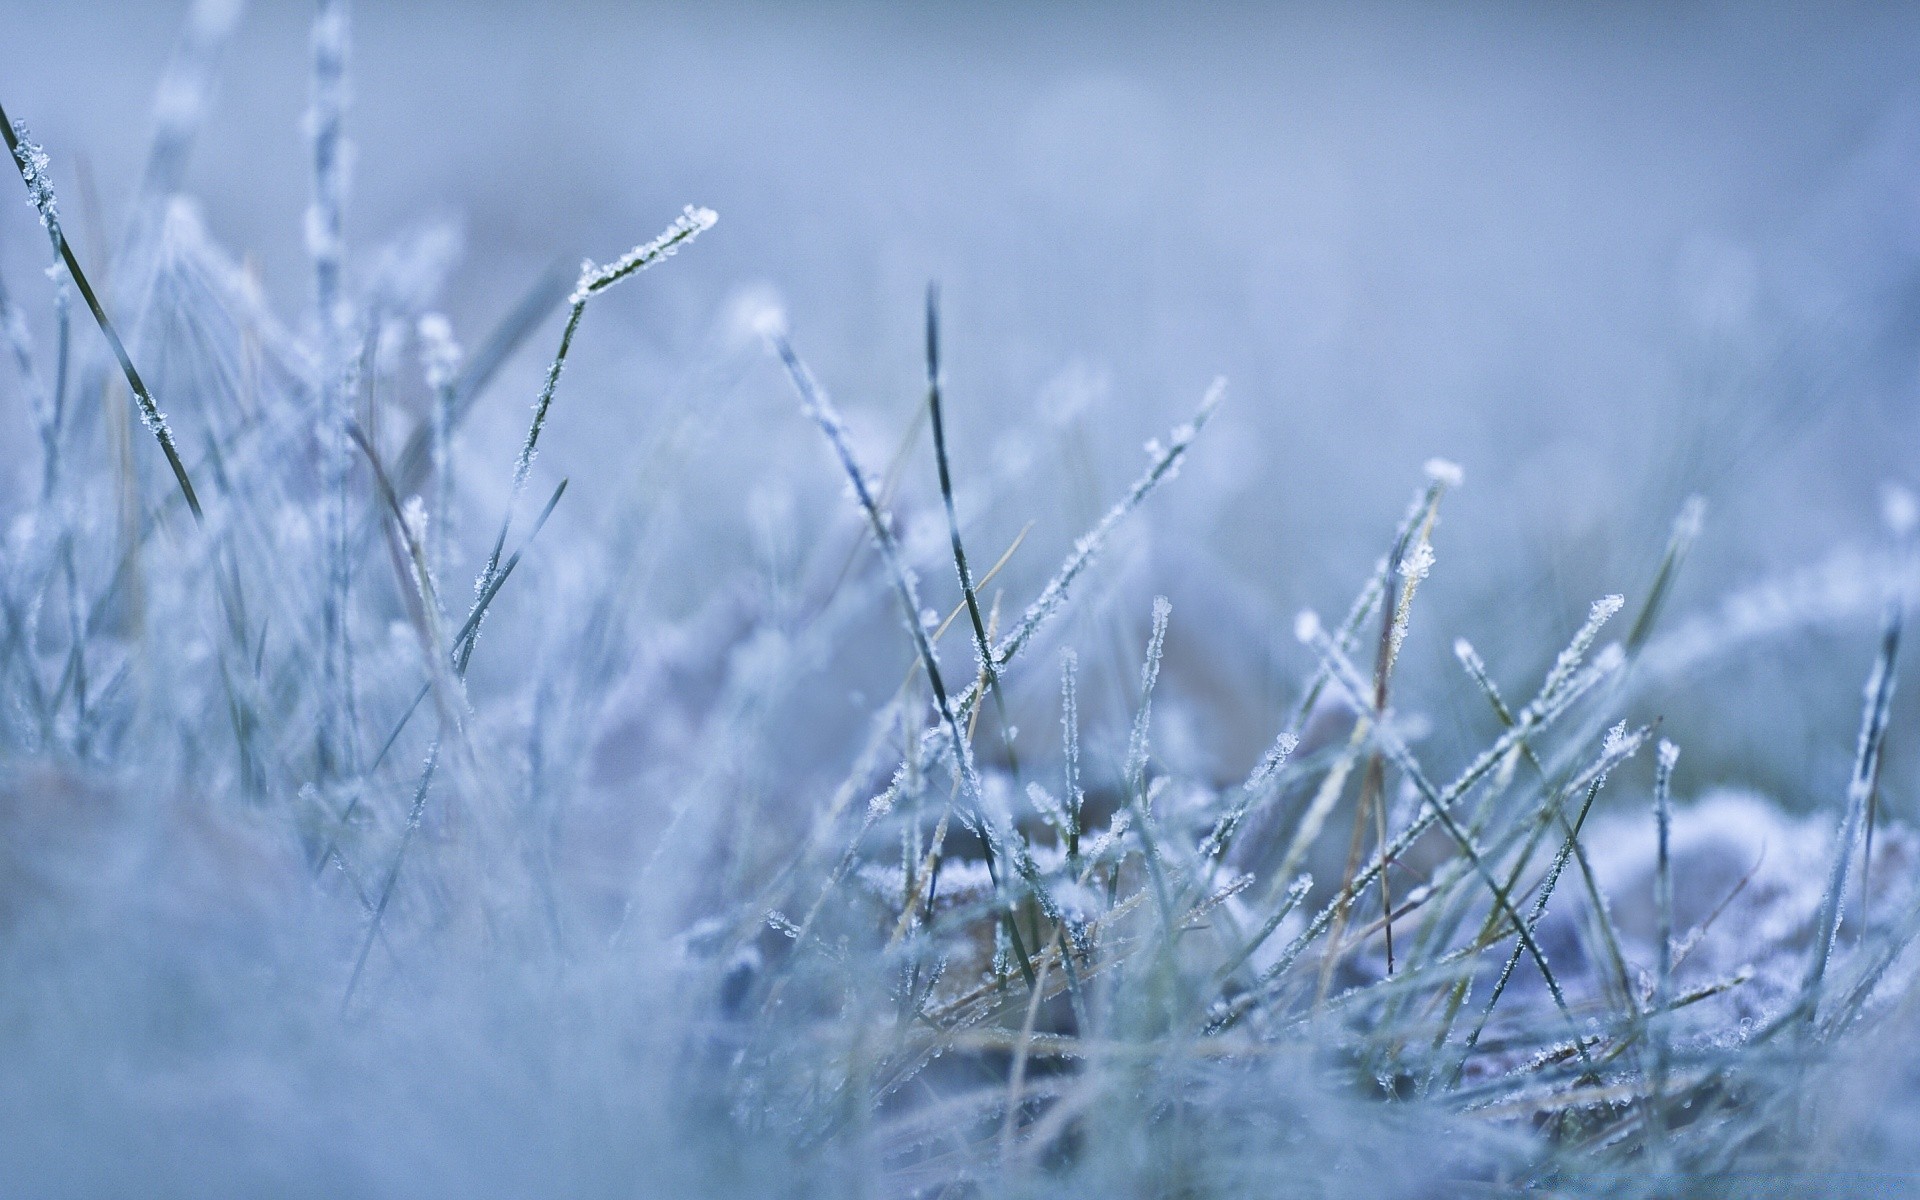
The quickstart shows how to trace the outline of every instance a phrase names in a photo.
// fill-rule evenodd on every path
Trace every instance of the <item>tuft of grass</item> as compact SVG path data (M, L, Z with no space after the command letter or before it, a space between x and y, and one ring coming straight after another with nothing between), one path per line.
M986 573L951 434L975 415L947 387L938 291L925 296L925 394L886 480L866 473L858 434L770 310L756 324L778 367L715 345L727 373L795 392L801 412L744 413L702 372L603 533L554 484L531 523L516 523L587 306L715 226L697 207L615 261L541 275L466 356L429 287L373 287L346 238L347 8L327 0L313 39L313 321L285 320L204 231L169 207L232 15L197 7L119 254L156 282L111 294L157 384L195 405L170 426L60 229L47 158L0 112L14 158L65 275L49 300L55 352L40 353L24 292L0 289L0 322L41 458L0 547L0 1016L9 1181L28 1194L292 1191L864 1196L1700 1193L1749 1171L1817 1190L1847 1155L1902 1170L1883 1114L1860 1117L1835 1072L1906 1036L1920 898L1909 868L1920 841L1877 801L1914 561L1832 564L1670 629L1666 614L1702 519L1689 501L1649 578L1595 603L1552 658L1498 641L1500 613L1452 641L1462 673L1437 680L1400 664L1436 588L1440 503L1461 472L1434 460L1337 626L1300 615L1307 669L1270 712L1268 750L1203 777L1179 769L1178 721L1205 719L1185 667L1201 623L1152 598L1142 647L1131 602L1101 596L1108 547L1199 449L1225 392L1217 380L1129 486L1024 597L1014 560L1039 510ZM1780 852L1821 855L1826 877L1721 880L1670 742L1657 742L1649 689L1800 626L1856 616L1869 600L1885 612L1836 831ZM671 529L673 480L705 435L765 488L766 563L744 569ZM493 495L453 434L549 316L561 323L525 435ZM67 403L124 377L173 477L142 474L106 416ZM826 515L781 508L819 476L843 478L872 556L845 555ZM1128 702L1109 712L1073 641L1122 641ZM645 582L666 570L694 574L700 609L674 612ZM103 343L68 346L65 285L93 312ZM851 679L883 687L853 735L836 724ZM940 643L963 618L972 666L956 675ZM1016 720L1040 718L1061 738L1018 741ZM1423 738L1434 711L1476 735ZM1524 691L1504 671L1526 660L1548 664ZM811 425L831 461L788 450ZM471 572L472 600L453 605L445 581Z

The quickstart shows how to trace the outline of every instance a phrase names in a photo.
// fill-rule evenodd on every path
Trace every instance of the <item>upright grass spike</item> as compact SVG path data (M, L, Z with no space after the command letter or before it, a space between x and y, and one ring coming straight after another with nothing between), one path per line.
M1877 775L1896 681L1896 667L1903 621L1903 608L1897 600L1887 606L1880 648L1864 690L1864 704L1855 758L1846 796L1846 806L1836 839L1834 858L1816 922L1816 933L1799 1006L1810 1027L1817 1019L1821 990L1842 916L1845 887L1851 861Z
M148 208L180 191L193 144L207 116L219 61L244 8L243 0L193 0L180 39L157 86L154 107L154 126L135 204L136 209Z
M1652 1024L1653 1060L1649 1112L1650 1127L1658 1134L1664 1122L1664 1097L1671 1047L1671 1036L1667 1011L1672 1001L1672 977L1674 966L1672 873L1670 851L1672 776L1680 754L1678 746L1664 739L1658 744L1654 788L1656 839L1655 907L1656 911L1656 953Z
M1002 740L1013 775L1019 777L1018 759L990 636L978 602L975 584L966 557L955 507L942 408L942 378L940 368L938 286L930 283L926 296L925 337L928 405L941 494L957 575L974 635L978 666L993 700Z
M310 91L306 122L311 160L311 196L305 219L305 242L312 269L317 330L316 424L322 468L328 573L321 611L325 636L321 714L316 745L322 776L352 774L357 764L349 624L353 568L349 542L349 480L353 450L347 427L353 419L351 316L345 294L345 212L349 189L351 148L345 137L350 29L347 0L319 0L310 32Z
M0 129L58 258L87 305L115 357L135 397L144 424L157 441L196 524L205 520L201 505L180 455L167 420L133 363L120 336L104 310L64 234L58 218L55 195L49 175L49 161L44 151L27 137L0 106Z
M437 312L423 315L417 323L422 371L432 399L428 423L434 495L430 560L437 571L447 571L454 491L452 440L458 393L458 374L462 353L447 319Z
M1141 674L1141 697L1129 739L1127 756L1123 775L1129 792L1136 797L1144 797L1153 693L1158 678L1172 604L1163 596L1156 596L1153 603L1152 625Z
M1155 834L1146 777L1153 692L1158 678L1172 604L1163 595L1154 599L1152 625L1141 674L1141 698L1130 736L1123 776L1128 802L1134 808L1145 859L1163 925L1162 937L1165 952L1170 954L1174 934L1173 899Z
M1705 523L1706 503L1702 497L1694 496L1687 500L1674 520L1667 545L1646 596L1625 641L1628 655L1636 655L1647 641L1668 597L1672 584Z
M1061 718L1063 749L1064 793L1063 802L1068 819L1067 849L1069 868L1076 873L1078 869L1084 793L1081 783L1079 722L1077 690L1077 655L1070 648L1061 654Z
M328 374L327 389L334 387L346 317L343 307L344 216L349 184L349 146L345 137L345 114L349 102L348 57L351 42L347 0L319 0L310 38L312 61L309 105L306 118L312 163L312 196L306 215L306 247L313 264L316 306L321 329L323 368Z
M1430 535L1438 514L1438 501L1447 484L1459 482L1459 471L1435 470L1430 464L1432 502L1426 504L1422 520L1397 541L1389 557L1389 583L1394 575L1402 578L1397 602L1383 607L1380 643L1377 647L1372 699L1373 721L1383 720L1387 709L1391 676L1407 631L1414 593L1429 574L1433 560ZM1374 818L1376 845L1383 848L1387 842L1387 817L1384 796L1384 765L1377 748L1370 755L1362 783L1346 875L1350 877L1358 863L1364 825L1369 813ZM1390 859L1379 876L1387 974L1393 975L1395 960L1393 935L1392 863ZM1322 974L1323 987L1330 978L1335 955L1329 955ZM1338 944L1343 932L1337 927L1332 940Z
M1461 485L1464 475L1460 467L1444 459L1433 459L1424 464L1428 482L1414 497L1394 533L1388 554L1379 559L1372 574L1359 592L1335 633L1335 642L1344 651L1350 651L1363 625L1386 596L1394 573L1396 555L1403 554L1418 530L1428 525L1447 489ZM1328 681L1327 669L1323 664L1318 666L1306 686L1282 735L1292 735L1296 741Z

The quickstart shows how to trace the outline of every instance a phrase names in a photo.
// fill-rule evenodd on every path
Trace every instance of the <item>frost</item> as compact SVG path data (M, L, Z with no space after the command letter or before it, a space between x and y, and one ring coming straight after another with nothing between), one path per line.
M1140 703L1130 740L1125 776L1129 786L1137 790L1144 777L1148 752L1148 733L1151 716L1151 701L1160 670L1166 634L1171 612L1171 602L1164 596L1156 596L1153 602L1151 631L1141 674ZM1164 776L1155 783L1165 784Z
M1440 458L1431 458L1424 465L1424 472L1434 483L1451 488L1456 488L1462 485L1464 477L1463 469L1458 465L1448 460Z
M57 200L51 178L49 157L40 145L32 141L24 124L15 120L13 128L17 143L14 156L28 192L28 202L37 210L42 227L52 236L59 237Z
M1431 543L1423 540L1419 542L1400 564L1399 571L1402 577L1412 583L1424 582L1430 574L1435 558Z
M1597 638L1601 627L1624 606L1624 595L1610 594L1593 603L1586 621L1565 649L1559 654L1542 690L1543 695L1552 696L1563 689Z
M718 214L709 208L686 206L681 215L661 234L651 241L637 246L609 264L597 265L590 260L583 260L579 280L568 302L575 306L583 305L588 297L606 289L615 283L675 254L685 244L715 225Z
M1679 747L1670 741L1663 739L1659 742L1657 750L1658 760L1661 766L1668 771L1673 770L1678 760L1680 753Z
M1246 787L1250 790L1268 782L1283 768L1301 743L1299 737L1291 731L1283 731L1262 758L1247 782Z
M1453 651L1457 659L1474 675L1481 676L1487 674L1485 665L1479 654L1466 638L1460 636L1453 644Z

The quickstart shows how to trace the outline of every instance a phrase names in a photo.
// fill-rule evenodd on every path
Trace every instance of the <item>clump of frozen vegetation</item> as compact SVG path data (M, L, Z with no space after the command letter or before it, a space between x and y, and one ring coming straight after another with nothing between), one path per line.
M1889 498L1890 554L1835 562L1679 623L1664 610L1702 519L1689 504L1651 577L1595 601L1537 681L1520 681L1461 637L1454 685L1411 696L1395 684L1422 588L1445 586L1441 506L1463 471L1437 459L1339 622L1303 612L1293 629L1315 665L1272 719L1271 748L1227 782L1170 770L1157 742L1178 707L1183 614L1161 597L1129 650L1130 710L1090 705L1073 645L1103 604L1090 583L1121 527L1180 471L1227 392L1216 382L1023 606L994 583L1013 549L969 544L968 469L949 455L936 296L928 295L925 405L935 470L920 488L877 461L807 366L778 301L758 295L729 315L795 390L790 439L820 435L803 468L842 476L873 556L795 549L791 498L769 487L739 505L766 548L767 589L716 577L706 606L675 621L645 611L646 543L666 517L638 504L540 564L564 517L565 480L522 510L544 428L571 414L561 372L592 300L714 228L700 207L565 290L544 282L495 330L456 330L435 304L448 241L400 247L360 279L348 233L347 17L324 3L313 36L313 310L287 320L174 193L233 11L203 2L162 87L153 156L106 296L96 294L59 223L50 156L0 115L55 264L44 323L26 319L27 287L0 289L0 322L41 451L18 455L0 567L0 1160L21 1195L1183 1195L1738 1194L1759 1176L1811 1193L1912 1175L1917 836L1882 815L1878 784L1912 573L1912 498ZM1883 608L1850 779L1822 780L1807 817L1697 778L1642 702L1648 685L1793 630ZM491 465L463 452L458 428L556 305L565 321L517 456ZM874 679L862 749L833 764L788 722L820 703L835 669ZM1422 736L1438 710L1479 731L1479 749L1457 755ZM666 458L719 419L694 406L662 442ZM894 515L916 493L927 523Z

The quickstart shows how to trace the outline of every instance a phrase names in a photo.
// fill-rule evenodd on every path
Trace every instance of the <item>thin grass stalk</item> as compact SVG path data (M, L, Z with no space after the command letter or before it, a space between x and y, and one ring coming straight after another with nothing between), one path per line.
M318 426L323 464L324 520L328 567L322 614L325 633L323 680L324 694L318 744L322 777L349 772L354 735L350 727L349 608L351 601L351 567L348 542L350 500L347 490L352 450L346 428L353 416L347 366L348 313L343 291L349 148L344 129L348 95L349 14L346 0L321 0L311 29L311 83L307 118L312 160L312 194L306 216L306 246L312 264L318 337Z
M1855 759L1847 792L1846 807L1836 839L1834 859L1816 923L1816 936L1799 1004L1809 1025L1817 1019L1821 990L1842 916L1845 885L1854 849L1877 774L1896 681L1896 666L1903 620L1903 609L1897 601L1887 607L1880 648L1864 691L1864 703Z
M1671 1052L1671 1031L1667 1011L1671 997L1674 962L1673 929L1673 896L1670 842L1672 812L1671 799L1672 776L1679 757L1679 747L1663 739L1658 746L1654 787L1654 803L1657 835L1655 889L1656 917L1656 966L1650 1030L1653 1042L1653 1060L1650 1083L1651 1101L1647 1115L1656 1141L1663 1140L1665 1117L1664 1103Z
M476 591L482 590L497 572L511 524L514 507L523 491L537 453L539 440L549 416L572 343L589 301L612 286L674 255L680 248L717 223L717 215L710 209L689 206L660 236L635 247L617 260L603 265L584 260L569 301L568 312L557 352L548 367L529 428L514 462L506 514Z
M428 426L434 502L431 512L429 559L438 573L450 572L451 528L455 490L452 437L458 396L458 375L461 353L445 317L431 313L418 321L422 371L430 394Z
M55 253L95 319L132 390L143 422L159 445L196 524L204 519L202 508L163 413L135 367L120 336L99 301L59 223L47 157L42 149L30 141L0 106L0 131L39 213ZM64 392L64 371L57 391Z
M1068 648L1061 655L1061 719L1063 746L1064 804L1068 820L1067 853L1070 872L1077 875L1080 864L1080 842L1084 793L1081 785L1080 744L1077 687L1077 654Z
M1017 783L1020 774L1013 736L990 638L979 604L975 584L967 561L955 507L942 407L942 381L940 368L938 286L930 284L927 292L925 330L928 406L940 489L956 570L975 640L975 651L980 670L993 701L1003 745L1008 756L1009 768Z

